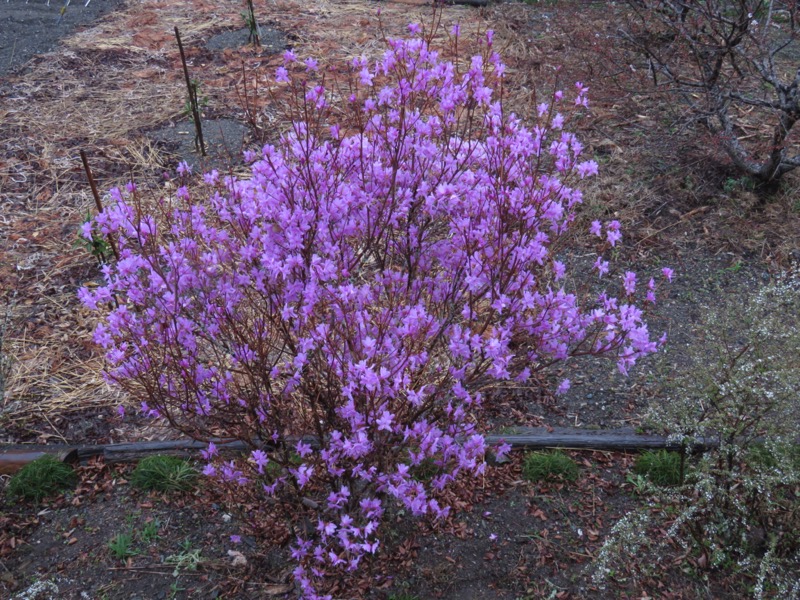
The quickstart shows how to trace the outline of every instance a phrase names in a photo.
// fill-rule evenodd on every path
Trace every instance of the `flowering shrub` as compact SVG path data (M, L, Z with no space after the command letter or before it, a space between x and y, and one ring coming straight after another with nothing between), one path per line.
M378 528L390 497L414 515L448 515L436 494L462 473L482 473L486 446L477 428L484 398L475 389L480 378L527 380L536 371L574 355L614 355L622 371L656 348L634 303L635 275L626 273L622 299L603 294L582 308L578 296L563 287L567 266L552 254L574 219L582 194L573 184L597 172L596 163L583 159L581 142L563 128L568 102L560 91L538 108L538 122L530 129L502 106L504 67L488 33L479 54L466 63L444 60L414 25L410 39L393 40L379 61L354 60L349 85L327 88L315 62L287 52L275 78L293 97L291 125L277 146L266 145L248 180L205 174L208 190L201 202L184 186L149 212L142 209L135 186L111 192L114 205L97 218L103 232L118 237L122 260L107 269L107 286L80 293L85 304L95 309L118 297L119 303L95 332L95 340L106 349L109 379L144 399L141 410L194 437L230 436L247 442L253 449L246 461L223 462L209 443L206 474L270 497L271 506L314 514L312 526L299 531L291 554L298 563L295 575L303 597L318 598L323 576L354 569L379 548ZM619 224L594 224L593 231L613 245L620 239ZM586 88L577 83L573 107L586 106ZM417 466L434 465L434 477L416 477ZM609 264L600 258L596 264L601 276Z
M700 440L711 446L701 455L690 458L684 485L657 490L662 502L677 510L664 517L670 524L654 523L656 513L649 506L628 514L615 528L595 562L595 580L600 583L620 561L630 564L630 556L652 541L647 532L649 526L661 527L689 553L699 557L698 564L708 567L724 567L747 576L741 579L753 582L753 598L797 598L800 591L800 512L797 505L800 488L800 449L797 432L800 427L800 405L796 399L800 383L800 328L800 272L796 268L754 291L750 298L721 299L713 309L709 308L698 324L695 341L685 354L689 367L665 383L665 392L648 406L647 417L650 424L669 433L672 441L690 448Z

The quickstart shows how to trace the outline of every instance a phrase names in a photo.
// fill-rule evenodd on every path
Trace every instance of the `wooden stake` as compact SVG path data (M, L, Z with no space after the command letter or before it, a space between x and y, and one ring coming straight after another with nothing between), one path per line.
M103 207L92 172L90 167L84 150L80 150L80 155L91 189L94 198L98 213L99 214L103 212ZM108 238L109 244L116 259L118 262L120 260L120 256L112 236L109 233Z
M205 146L203 138L202 129L197 99L197 89L195 84L193 84L190 78L184 51L178 27L176 25L174 29L179 49L190 103L196 131L195 143L200 151L202 156L206 156Z

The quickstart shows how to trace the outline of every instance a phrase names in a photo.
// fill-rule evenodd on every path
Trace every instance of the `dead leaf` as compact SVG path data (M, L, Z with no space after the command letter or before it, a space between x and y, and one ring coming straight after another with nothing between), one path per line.
M243 567L247 566L248 562L245 556L241 552L233 550L228 550L227 554L232 558L232 563L231 563L233 567Z
M286 594L292 591L293 587L293 584L269 584L263 588L266 595L270 595L272 596Z

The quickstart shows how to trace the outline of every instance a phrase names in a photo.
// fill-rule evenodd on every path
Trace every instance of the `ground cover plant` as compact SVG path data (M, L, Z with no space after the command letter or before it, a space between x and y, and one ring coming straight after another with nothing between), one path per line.
M574 481L578 476L578 468L574 461L567 455L561 451L553 451L551 452L533 452L527 455L523 464L523 475L527 479L534 482L551 479L569 481Z
M49 455L45 455L26 465L10 479L6 488L6 494L13 499L31 500L37 502L48 496L59 493L74 486L77 482L77 477L72 467Z
M105 311L109 301L117 303L94 334L109 361L108 379L142 399L142 412L200 440L219 435L241 439L252 448L248 462L219 461L214 443L209 444L205 474L272 499L292 523L300 510L318 523L314 531L294 531L295 578L304 598L324 597L324 576L353 571L380 547L380 523L390 497L414 515L446 516L450 510L440 493L462 473L483 473L485 444L479 432L482 378L525 381L556 362L583 355L614 355L621 373L657 348L636 305L637 276L627 271L617 286L620 298L603 293L586 297L563 286L567 266L555 256L582 200L579 181L596 173L596 162L582 158L583 145L565 129L565 116L588 105L585 86L577 82L574 93L555 92L549 102L539 103L537 123L530 128L502 106L505 68L487 31L479 54L465 61L458 54L459 26L453 26L450 46L441 51L429 45L434 32L411 24L410 37L390 40L382 60L352 59L350 79L328 89L313 57L301 62L288 50L274 78L291 92L290 126L278 146L266 145L246 181L205 173L206 191L180 186L175 197L159 199L149 214L134 185L111 191L112 205L95 219L104 235L116 238L122 259L106 272L107 285L80 293L86 306ZM609 249L621 240L619 222L593 222L590 232ZM439 470L435 477L415 479L410 468L428 460ZM591 277L604 276L608 261L597 255ZM639 296L654 304L656 284L652 278ZM279 464L280 476L265 478L269 463ZM189 166L182 163L178 172L188 184Z
M677 485L683 482L684 475L683 471L684 465L684 460L680 453L664 450L657 451L648 451L641 454L637 459L635 465L635 472L646 477L656 485L661 486Z
M153 490L165 492L174 491L190 491L195 485L198 473L185 459L173 456L153 456L142 459L136 466L131 476L131 483L135 486L145 490Z

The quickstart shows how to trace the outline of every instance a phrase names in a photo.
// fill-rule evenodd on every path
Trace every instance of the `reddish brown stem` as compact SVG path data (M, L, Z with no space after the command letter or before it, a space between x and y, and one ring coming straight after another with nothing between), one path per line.
M84 150L80 150L80 155L89 184L94 198L98 213L99 214L103 212L103 207L101 199L98 192L97 186L95 181ZM109 233L108 238L109 244L117 261L121 259L115 243L111 235Z

